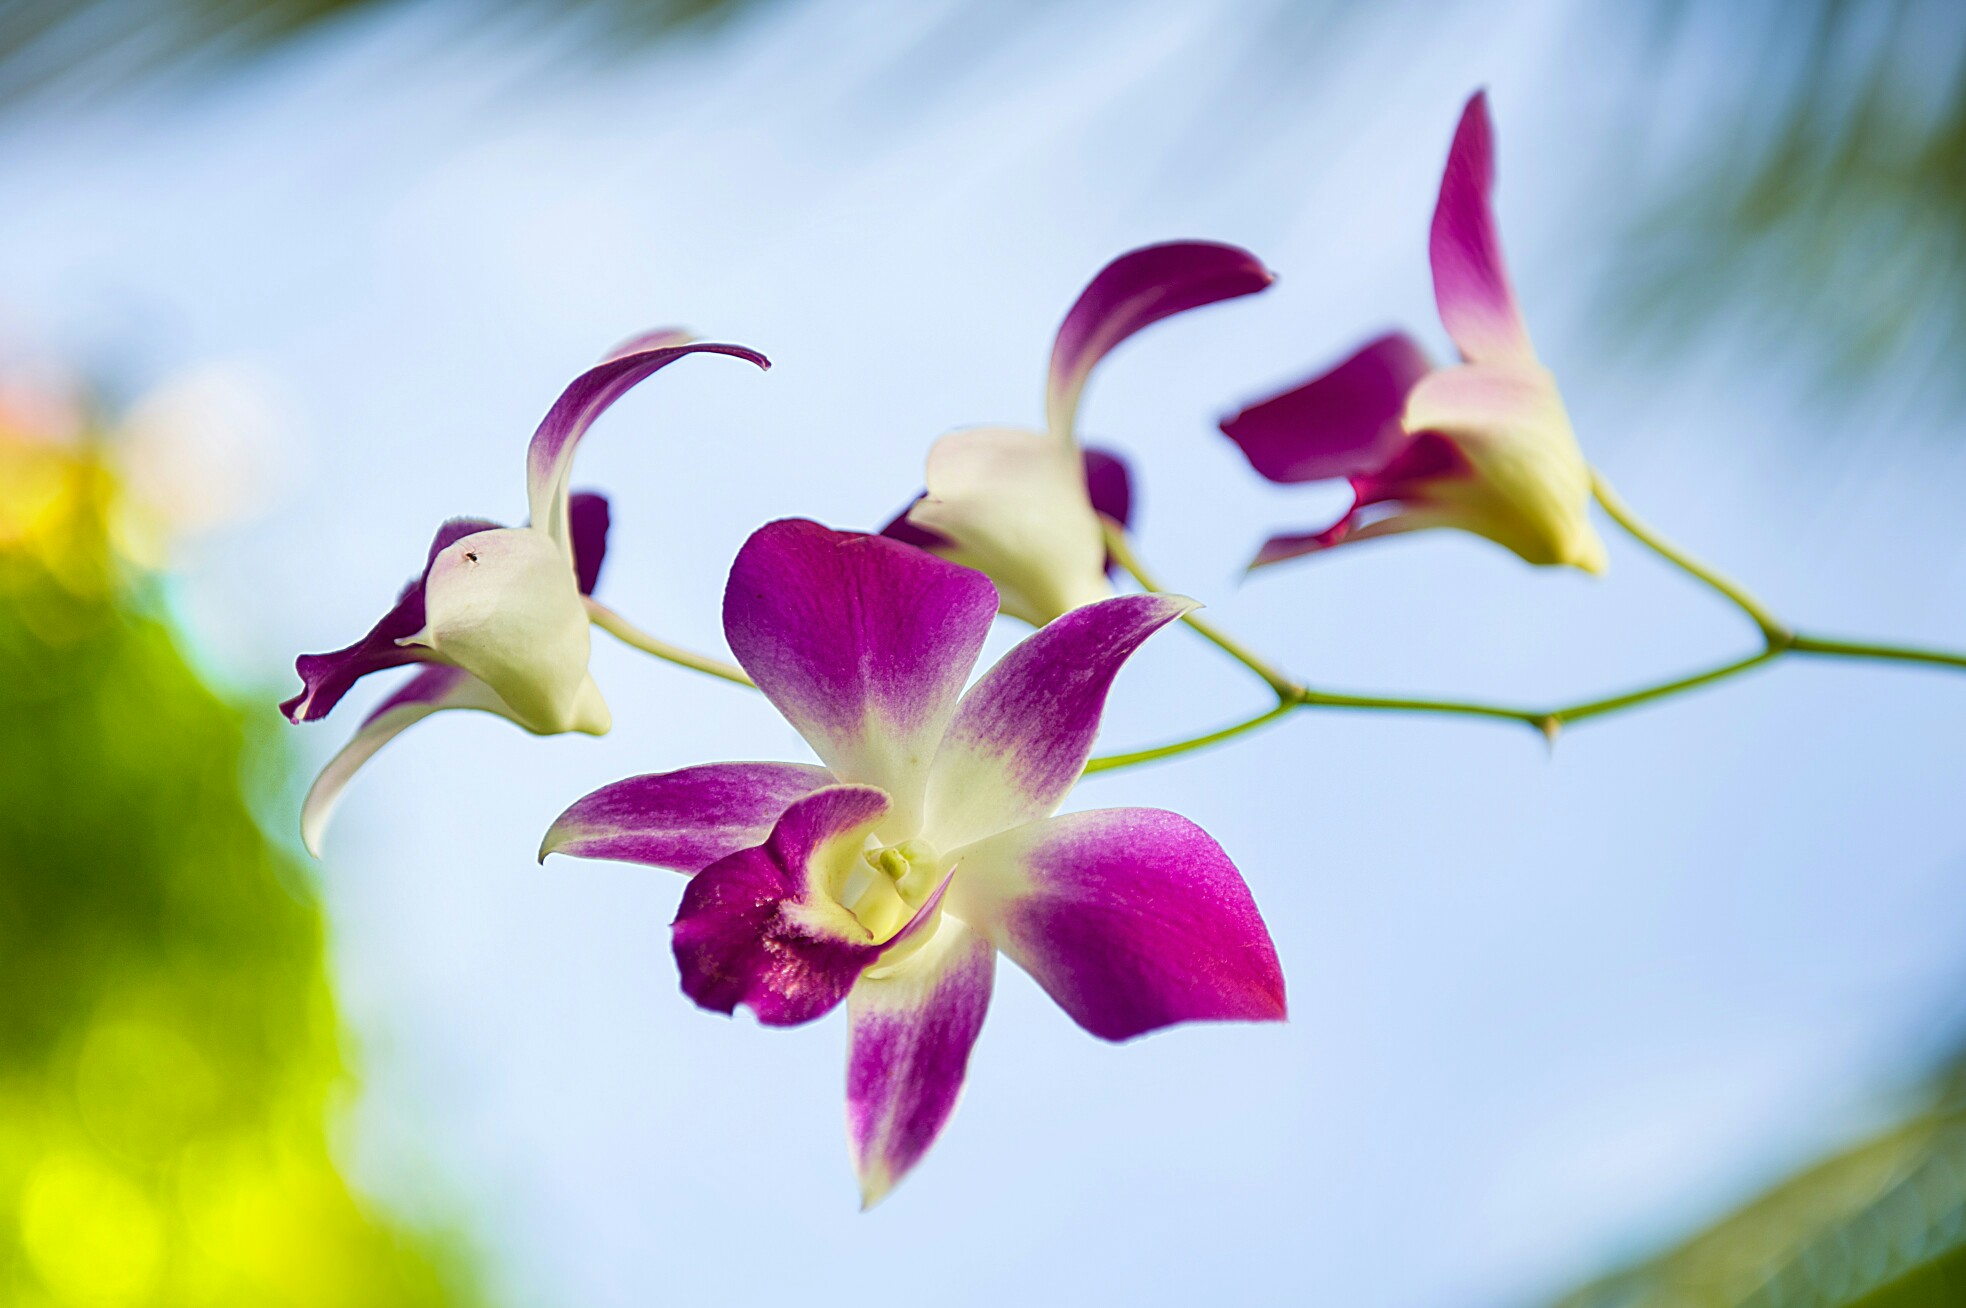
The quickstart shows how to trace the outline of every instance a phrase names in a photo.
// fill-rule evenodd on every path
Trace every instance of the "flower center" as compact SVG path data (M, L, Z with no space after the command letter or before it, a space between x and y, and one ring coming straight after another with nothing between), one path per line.
M916 837L891 846L870 839L861 861L849 869L837 891L838 901L879 941L887 940L904 927L936 887L940 856L929 843Z

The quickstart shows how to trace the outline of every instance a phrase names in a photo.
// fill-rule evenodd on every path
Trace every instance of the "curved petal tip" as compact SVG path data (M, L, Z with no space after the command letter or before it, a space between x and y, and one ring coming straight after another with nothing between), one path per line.
M1254 255L1240 247L1208 241L1177 241L1151 245L1127 252L1108 263L1086 287L1066 315L1054 342L1047 395L1047 419L1053 433L1071 433L1080 396L1093 368L1107 353L1137 332L1168 317L1225 300L1258 293L1274 283L1275 275Z

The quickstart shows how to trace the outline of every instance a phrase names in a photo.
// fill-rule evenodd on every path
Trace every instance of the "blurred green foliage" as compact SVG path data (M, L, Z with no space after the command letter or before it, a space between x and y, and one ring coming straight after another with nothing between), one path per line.
M1957 0L1743 0L1723 5L1651 0L1631 6L1574 6L1578 57L1612 68L1631 50L1632 93L1608 159L1640 153L1655 119L1694 116L1697 140L1664 180L1615 201L1624 220L1607 292L1613 319L1669 356L1702 355L1716 339L1747 337L1757 358L1796 351L1826 393L1871 403L1878 390L1955 398L1966 375L1952 363L1966 334L1966 5ZM452 36L593 59L630 58L662 41L764 6L762 0L145 0L0 0L0 109L51 93L89 101L163 79L191 83L351 22L417 12L446 20L404 37L441 46ZM1285 106L1306 69L1360 44L1375 25L1430 31L1449 4L1433 0L1374 6L1258 0L1233 11L1234 38L1267 85L1234 87L1237 99ZM934 67L977 59L979 36L1015 26L1021 8L977 3L947 19L944 32L908 57ZM1196 129L1236 136L1228 123Z
M1955 1308L1966 1303L1966 1053L1935 1076L1912 1110L1890 1126L1801 1170L1677 1246L1564 1297L1554 1308Z
M1635 200L1633 229L1613 280L1619 305L1667 351L1699 351L1724 332L1744 333L1759 360L1801 344L1801 360L1818 369L1818 392L1874 402L1878 390L1955 398L1966 376L1953 363L1966 339L1966 6L1955 0L1747 0L1723 6L1658 0L1633 11L1646 26L1646 57L1630 111L1636 128L1670 109L1657 98L1675 68L1700 68L1707 80L1695 91L1699 144L1667 185Z
M265 54L348 19L435 6L410 0L141 0L0 0L0 104L53 90L94 91L123 89L132 82L165 74L196 73ZM595 54L638 50L652 42L725 17L759 0L454 0L449 6L457 29L477 36L502 32L510 41L559 41Z
M323 958L322 911L304 874L256 825L243 784L286 771L274 739L256 739L246 717L203 684L109 543L116 488L98 449L10 435L0 412L0 953L7 983L0 990L0 1300L11 1305L203 1305L212 1308L433 1308L478 1300L448 1242L390 1226L349 1191L330 1154L327 1125L347 1085Z

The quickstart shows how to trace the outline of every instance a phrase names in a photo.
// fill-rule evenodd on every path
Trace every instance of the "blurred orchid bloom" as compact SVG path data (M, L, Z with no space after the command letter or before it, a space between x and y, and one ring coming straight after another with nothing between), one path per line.
M609 524L608 501L598 494L569 492L574 449L593 422L632 387L674 361L693 353L723 354L768 367L765 357L742 346L692 342L686 333L664 329L630 339L567 386L535 432L526 457L530 524L512 529L478 519L454 519L437 530L422 573L405 587L394 606L359 642L332 653L300 656L295 663L304 688L280 707L294 724L324 718L362 676L411 663L425 666L372 712L314 782L302 807L302 841L316 856L328 822L347 782L370 757L407 727L442 709L477 709L501 714L534 734L606 733L611 714L588 670L591 613L603 611L590 597L602 567Z
M1495 168L1485 93L1476 93L1464 109L1447 164L1431 229L1430 252L1439 316L1465 362L1435 369L1419 346L1403 333L1384 335L1323 375L1241 411L1221 425L1262 476L1283 484L1349 478L1355 503L1338 522L1321 532L1273 537L1250 566L1267 565L1347 542L1435 527L1459 528L1496 541L1534 565L1571 565L1595 574L1606 568L1605 549L1589 519L1592 480L1556 385L1534 351L1508 281L1490 201Z
M986 577L895 541L788 519L760 528L738 554L725 595L725 631L737 659L825 764L725 763L633 778L600 789L571 806L548 831L540 852L636 862L692 874L672 930L684 990L699 1006L728 1014L745 1004L768 1026L804 1024L846 1002L851 1030L847 1090L849 1137L865 1204L876 1202L923 1157L953 1111L992 991L996 953L1008 953L1089 1033L1118 1042L1183 1020L1282 1020L1286 994L1274 947L1240 874L1217 844L1186 818L1153 809L1115 809L1054 816L1086 764L1112 679L1146 637L1195 606L1189 599L1150 594L1110 598L1072 611L1030 636L963 692L1000 600Z
M1046 398L1047 432L995 426L959 430L938 439L927 458L926 493L882 532L988 574L999 589L1003 612L1039 626L1074 608L1112 596L1102 516L1125 526L1130 508L1129 480L1125 462L1105 451L1081 448L1074 433L1080 398L1095 365L1113 348L1147 326L1184 311L1264 290L1275 278L1252 254L1232 246L1203 242L1176 242L1143 247L1116 258L1097 274L1068 312L1055 339Z

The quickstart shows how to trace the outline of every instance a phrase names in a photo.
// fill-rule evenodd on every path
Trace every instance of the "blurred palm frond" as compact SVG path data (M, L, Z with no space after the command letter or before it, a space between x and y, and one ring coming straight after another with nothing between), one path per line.
M1961 1055L1933 1080L1927 1097L1899 1121L1783 1180L1678 1246L1567 1294L1551 1308L1955 1308L1966 1301L1966 1055Z
M0 0L0 109L52 92L111 93L163 77L222 69L267 55L345 21L442 8L455 30L474 31L496 26L582 33L595 51L632 51L734 15L758 0L460 0L440 7L427 0L67 0Z
M1692 164L1645 204L1613 281L1615 300L1639 333L1678 347L1707 345L1716 330L1739 331L1760 347L1802 340L1830 390L1878 380L1919 393L1934 387L1955 395L1965 377L1952 363L1966 337L1966 8L1951 0L1775 0L1716 8L1666 0L1651 15L1640 95L1647 116L1672 116L1658 98L1670 70L1692 66L1702 71Z

